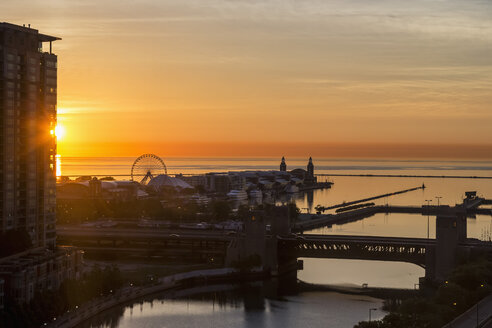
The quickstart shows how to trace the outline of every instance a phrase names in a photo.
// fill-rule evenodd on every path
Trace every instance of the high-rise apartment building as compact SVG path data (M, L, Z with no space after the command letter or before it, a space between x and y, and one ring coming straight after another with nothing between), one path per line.
M0 233L12 230L26 230L30 236L34 247L54 248L56 239L55 228L55 206L56 138L55 134L57 93L57 56L52 53L52 42L60 39L56 37L45 35L32 28L5 23L0 23L0 125L1 129L0 144Z
M29 303L37 292L57 289L65 279L77 279L82 269L82 251L69 247L56 247L55 215L56 197L56 138L55 134L57 93L57 56L52 53L52 42L60 39L42 34L29 27L0 23L0 190L0 234L8 235L10 231L21 231L20 236L27 237L23 230L28 233L32 242L32 248L13 251L0 259L0 312L3 306L4 297L15 303ZM9 239L5 246L10 247L18 241Z

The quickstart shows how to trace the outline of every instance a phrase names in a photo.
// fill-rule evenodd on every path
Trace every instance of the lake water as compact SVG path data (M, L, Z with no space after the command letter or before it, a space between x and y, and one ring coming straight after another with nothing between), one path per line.
M492 176L492 161L443 161L421 160L388 160L340 159L318 159L313 159L316 173L385 174L441 175ZM163 158L169 174L184 173L182 174L216 172L222 172L240 170L275 170L279 168L280 158L205 158L197 157L181 158L171 157ZM73 176L88 175L123 175L130 176L131 168L136 158L132 157L58 157L60 170L59 175L69 175ZM307 159L294 158L292 159L286 158L287 170L291 170L295 168L306 168Z
M213 298L215 294L201 294L193 298L164 300L144 303L135 307L122 307L114 323L93 323L95 327L297 327L352 327L356 322L368 319L368 309L381 306L381 300L325 292L303 293L284 297L280 300L267 294L260 287L259 296L260 308L249 308L248 297L242 290L224 295L226 301L217 306ZM486 198L492 198L492 179L409 178L371 177L350 177L334 176L324 178L334 182L333 188L294 195L293 199L304 212L313 211L317 204L326 206L415 187L425 184L425 189L377 200L375 204L412 205L422 205L429 199L433 203L453 205L462 202L465 191L474 190ZM360 286L364 283L374 286L412 289L425 272L422 268L408 263L327 259L304 259L304 269L297 274L300 280L313 283ZM492 176L492 161L417 161L314 159L315 173L334 174L371 174L480 176L485 177ZM428 229L430 239L435 237L435 217L410 214L379 214L359 221L314 230L310 233L410 237L427 238ZM240 170L267 170L278 169L279 159L225 159L203 158L170 158L165 160L169 174L186 173L222 172ZM113 175L128 178L134 158L61 158L61 175ZM492 219L489 215L468 219L468 237L489 240L492 229ZM307 159L287 159L288 170L298 167L306 167ZM373 313L374 317L383 316L379 310Z

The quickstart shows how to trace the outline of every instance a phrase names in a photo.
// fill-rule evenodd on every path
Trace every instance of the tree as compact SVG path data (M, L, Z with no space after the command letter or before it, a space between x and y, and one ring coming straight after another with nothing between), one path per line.
M231 208L228 202L226 201L220 200L216 200L211 203L210 206L212 217L215 221L221 221L229 219Z

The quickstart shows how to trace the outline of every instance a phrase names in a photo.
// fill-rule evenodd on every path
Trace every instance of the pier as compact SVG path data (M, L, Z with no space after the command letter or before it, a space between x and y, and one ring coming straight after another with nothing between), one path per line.
M464 200L462 204L458 204L454 206L444 205L401 206L387 205L379 205L375 206L371 204L365 207L345 211L335 214L301 214L299 218L292 228L293 232L301 232L331 225L351 222L372 216L379 213L386 213L384 214L397 213L417 214L426 215L458 215L466 217L475 217L475 215L492 215L492 209L486 208L480 208L481 205L488 205L492 204L492 200L483 198L477 197L475 192L471 192ZM377 199L413 191L420 189L425 189L424 184L423 186L403 190L344 203L330 206L317 206L318 213L327 210L347 207L353 205Z
M423 185L418 187L407 189L402 190L390 193L388 193L371 197L344 203L331 206L327 207L321 206L317 206L316 209L321 212L332 209L340 208L365 202L367 201L374 200L397 195L417 190L424 189L425 189L425 185Z

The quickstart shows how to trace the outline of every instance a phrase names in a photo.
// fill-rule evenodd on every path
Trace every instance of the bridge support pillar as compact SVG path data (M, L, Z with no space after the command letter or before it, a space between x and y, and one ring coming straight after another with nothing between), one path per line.
M445 280L458 263L460 255L458 251L458 247L459 243L465 241L467 236L466 219L466 215L438 215L436 221L436 242L434 268L434 280L441 281Z
M419 281L421 285L425 284L427 282L432 282L436 280L436 251L434 247L426 247L425 266L425 278L421 278L420 277L421 281ZM421 280L424 279L424 281Z
M226 254L226 265L233 267L241 267L258 259L262 262L260 265L265 272L269 272L275 274L277 270L277 241L276 236L272 236L267 230L264 218L257 218L253 216L250 220L246 220L244 224L244 234L238 235L236 241L231 243L227 249Z
M254 211L252 217L244 222L244 234L239 234L237 240L230 245L227 250L226 261L226 265L232 266L241 262L247 261L253 257L261 259L262 268L265 272L275 276L281 272L279 262L277 235L286 235L290 233L289 216L289 208L285 206L272 209L270 213L263 211Z

